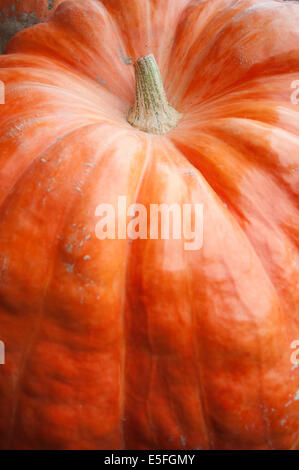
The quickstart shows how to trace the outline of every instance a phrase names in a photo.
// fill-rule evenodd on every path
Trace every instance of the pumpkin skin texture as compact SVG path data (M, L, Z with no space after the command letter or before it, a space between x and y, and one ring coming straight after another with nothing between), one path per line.
M299 368L291 364L291 343L299 338L299 205L299 107L291 103L292 82L299 79L299 6L294 2L247 0L146 0L79 0L62 2L48 21L20 32L9 43L5 55L0 57L0 78L6 85L6 104L0 106L0 338L6 346L6 364L0 367L0 449L296 449L299 445ZM115 203L119 195L127 195L127 203L202 203L204 207L204 242L200 251L184 251L183 240L97 240L95 208L102 203ZM130 62L153 52L162 76L169 103L183 115L177 127L164 136L151 135L130 126L125 118L134 101L134 71Z

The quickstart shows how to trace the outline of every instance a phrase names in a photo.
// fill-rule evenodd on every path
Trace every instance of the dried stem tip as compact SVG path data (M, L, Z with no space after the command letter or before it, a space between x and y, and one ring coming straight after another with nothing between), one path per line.
M134 105L129 111L127 119L131 125L143 131L154 134L165 134L172 128L176 127L182 115L169 105L167 99L159 69L153 54L151 54L139 59L134 65L135 69L136 85L136 100Z

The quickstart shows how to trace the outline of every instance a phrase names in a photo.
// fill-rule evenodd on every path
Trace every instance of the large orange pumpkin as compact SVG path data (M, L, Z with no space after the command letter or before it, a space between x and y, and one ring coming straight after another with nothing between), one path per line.
M299 439L299 367L291 362L292 343L299 338L299 205L299 106L291 97L299 75L299 5L293 2L250 0L72 0L62 2L50 20L21 32L10 41L6 54L0 58L0 78L6 86L6 104L0 107L0 339L5 343L6 365L0 365L0 449L296 449ZM202 203L204 207L204 242L200 251L185 251L183 240L97 240L95 210L100 203L114 203L119 195L125 195L129 203ZM132 127L126 119L136 97L133 62L152 53L160 69L169 103L182 115L177 126L160 136Z

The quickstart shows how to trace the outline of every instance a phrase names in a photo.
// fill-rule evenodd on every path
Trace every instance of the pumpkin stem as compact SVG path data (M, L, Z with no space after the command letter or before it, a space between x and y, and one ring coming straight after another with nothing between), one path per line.
M127 118L128 122L133 126L143 131L154 134L165 134L172 128L176 127L182 115L169 105L167 99L159 69L152 53L137 60L134 65L135 69L136 89L136 100L134 105L129 111Z

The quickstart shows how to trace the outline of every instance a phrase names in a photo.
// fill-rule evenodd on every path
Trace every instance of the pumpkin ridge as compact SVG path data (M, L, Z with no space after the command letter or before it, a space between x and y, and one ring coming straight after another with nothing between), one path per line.
M192 336L194 344L194 348L196 359L197 364L198 362L198 390L199 402L201 405L203 420L205 431L209 436L208 440L212 449L215 442L215 436L216 434L213 422L209 417L210 415L209 402L206 394L203 389L203 374L200 370L201 356L199 349L198 340L196 342L195 334L196 328L195 315L194 308L192 302L190 302L191 308L190 306L193 329L193 334ZM192 276L190 267L186 258L186 253L184 250L185 258L186 270L188 273L187 280L188 292L191 299L194 294L190 280ZM168 142L175 150L180 155L182 159L186 159L190 163L188 159L180 149L176 145L171 138L167 138ZM166 159L172 164L172 162L169 158L168 154L165 150L164 154ZM194 169L200 173L198 169L191 164ZM177 174L180 175L179 169L176 167ZM189 197L190 201L193 198ZM210 186L208 182L205 183ZM188 194L190 195L190 189Z
M19 370L18 378L18 382L16 386L19 392L14 398L14 403L12 413L12 417L11 428L8 432L6 448L14 448L12 443L14 438L14 432L22 387L21 387L20 383L25 374L27 365L30 359L30 355L41 326L42 318L45 313L44 310L44 304L48 289L51 283L51 279L54 273L55 257L54 255L52 258L53 263L52 268L49 273L45 288L44 289L43 300L40 306L40 310L36 320L35 328L32 329L32 334L30 338L29 343L25 349L26 351L22 360L22 365ZM36 157L22 173L9 192L13 194L14 190L23 177L28 173L33 165L37 164L37 161L59 142L80 130L97 125L97 123L91 123L82 125L65 133L57 138L41 152ZM58 250L57 239L53 244L53 253ZM4 210L6 198L0 205L0 209ZM12 197L12 195L8 193L7 197ZM69 206L72 206L72 201L70 201ZM63 222L63 218L61 219L61 226Z
M47 280L45 284L43 295L40 307L40 311L38 313L35 325L32 329L32 334L29 343L25 349L25 353L22 359L22 364L19 370L18 380L17 387L19 392L14 400L14 403L12 413L12 418L11 429L8 433L8 448L16 448L11 446L14 439L14 433L15 429L18 410L20 403L21 393L23 388L21 383L24 378L32 352L33 347L36 342L38 335L40 331L42 320L45 314L45 304L46 300L47 292L50 286L53 276L54 272L54 267L56 262L55 255L52 258L52 266L48 274ZM53 256L58 250L58 245L56 239L56 243L57 244L53 243ZM61 226L63 221L63 217L61 217Z
M122 448L126 450L126 434L125 430L126 422L126 406L125 399L126 379L125 375L126 365L126 348L125 317L127 289L127 285L128 267L129 259L131 255L131 249L129 241L127 241L126 256L125 266L124 273L124 282L122 304L122 309L121 318L123 318L123 334L124 336L122 358L122 386L120 390L121 410L121 416L122 438L123 444ZM148 137L146 140L146 153L147 155L144 161L143 167L140 175L134 198L134 203L137 203L139 194L142 186L143 181L145 177L150 158L151 158L150 138Z
M31 170L33 166L37 164L39 159L52 148L61 140L75 132L86 127L97 125L97 123L90 123L88 124L84 124L79 126L75 129L71 129L64 134L60 136L55 138L47 147L40 152L36 156L22 172L14 183L12 187L9 188L9 192L6 196L1 202L0 206L0 210L4 210L5 206L8 202L8 199L13 195L14 191L25 175Z
M252 239L252 233L248 234L244 227L240 225L240 219L244 225L245 219L246 221L244 211L239 212L239 207L234 207L235 204L234 199L230 200L226 199L222 193L220 200L224 200L234 211L230 211L230 213L248 241L258 260L261 265L265 275L266 276L274 291L277 292L277 280L275 285L272 270L274 266L270 267L266 263L260 252L258 251L259 247L255 245ZM279 292L278 297L280 307L286 320L288 335L291 342L291 338L296 336L296 330L290 319L286 315L286 306L282 299L285 293ZM295 254L296 250L296 239L291 239L287 233L286 238L289 244L289 249L293 246ZM213 182L206 180L208 184L213 190L219 198L218 190L215 190ZM276 234L277 228L274 222L270 225L272 232ZM280 181L278 186L284 190L286 186L283 182ZM188 153L187 149L184 153L179 145L179 149L184 154ZM201 173L200 169L194 165L197 170ZM210 136L216 139L215 135L211 134ZM293 196L295 203L296 198L295 193ZM247 219L247 223L249 223L251 219ZM287 284L287 279L284 280L285 284ZM289 191L286 192L289 198ZM275 175L272 180L276 180ZM199 156L198 150L195 151ZM246 156L243 151L242 155ZM206 179L206 175L202 176ZM272 222L269 219L269 224ZM220 144L221 140L219 140Z

